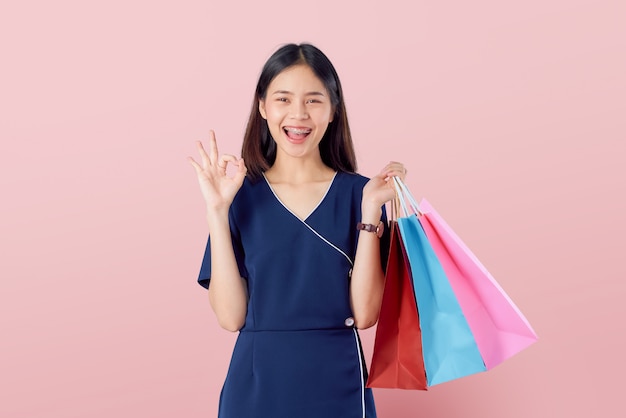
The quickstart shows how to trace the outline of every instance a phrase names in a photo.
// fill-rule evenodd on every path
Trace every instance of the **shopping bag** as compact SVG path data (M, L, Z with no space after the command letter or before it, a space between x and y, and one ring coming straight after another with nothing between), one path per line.
M397 177L393 179L405 216L397 218L400 234L408 256L416 299L422 336L423 356L428 386L431 386L486 370L485 365L475 339L446 274L430 243L418 218L419 211L415 201ZM407 203L412 210L408 210Z
M489 370L529 346L537 340L537 336L526 318L478 259L425 199L419 205L422 215L419 220L448 278L471 329L482 357Z
M421 334L415 298L407 256L402 243L396 220L390 220L391 240L385 278L385 282L369 375L366 387L374 388L427 389L426 378L423 360Z

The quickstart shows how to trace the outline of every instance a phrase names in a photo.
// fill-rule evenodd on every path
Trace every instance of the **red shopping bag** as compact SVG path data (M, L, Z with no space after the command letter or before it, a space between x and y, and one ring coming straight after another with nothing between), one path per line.
M374 388L390 388L427 390L427 386L422 349L422 340L417 308L408 259L402 241L397 222L391 220L391 238L389 255L385 277L385 283L375 340L370 372L367 383L367 387Z

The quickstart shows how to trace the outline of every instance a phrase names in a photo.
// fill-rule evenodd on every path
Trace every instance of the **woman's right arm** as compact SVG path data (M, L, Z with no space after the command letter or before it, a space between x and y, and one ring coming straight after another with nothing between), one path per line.
M234 253L228 219L228 211L223 217L217 214L207 213L207 220L209 224L211 260L211 278L208 292L211 306L221 327L230 331L237 331L244 325L247 309L247 288L245 279L241 278Z
M198 140L198 148L202 161L201 165L190 157L189 161L196 171L201 190L207 206L207 219L211 243L210 247L211 255L211 278L209 288L209 298L211 306L216 315L219 324L225 329L232 331L238 331L244 324L247 308L247 288L245 279L241 278L233 249L228 216L230 206L245 177L246 168L243 160L231 155L223 155L218 157L218 151L214 132L210 131L210 144L208 153L204 150L202 143ZM226 175L226 167L228 163L233 163L237 168L235 175L231 178Z

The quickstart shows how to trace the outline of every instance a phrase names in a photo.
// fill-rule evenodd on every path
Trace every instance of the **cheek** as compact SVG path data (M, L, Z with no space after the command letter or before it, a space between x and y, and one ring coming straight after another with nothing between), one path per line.
M281 119L284 113L280 107L276 106L269 104L271 105L266 105L265 109L267 118L268 120L272 120Z
M324 109L320 109L320 111L315 113L315 119L320 123L328 123L332 120L333 116L333 114L330 110Z

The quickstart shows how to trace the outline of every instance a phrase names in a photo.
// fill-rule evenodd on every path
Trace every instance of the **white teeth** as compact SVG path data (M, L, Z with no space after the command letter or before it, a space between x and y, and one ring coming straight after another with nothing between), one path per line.
M303 129L289 128L285 128L285 130L292 133L301 135L302 134L307 134L311 132L311 130L309 129Z

